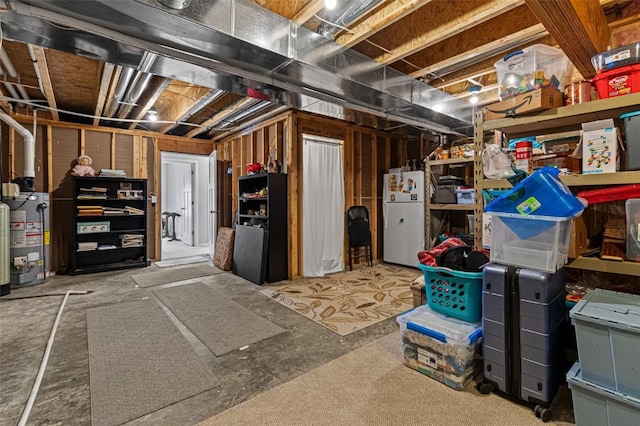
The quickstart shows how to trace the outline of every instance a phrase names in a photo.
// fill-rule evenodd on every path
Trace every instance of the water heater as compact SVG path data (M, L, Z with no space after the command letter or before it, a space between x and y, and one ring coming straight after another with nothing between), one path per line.
M9 222L10 210L7 204L0 202L0 297L10 293L10 274L9 270L10 266L9 237Z
M33 285L43 283L49 274L50 262L49 194L36 192L13 197L4 197L3 200L9 207L9 261L10 283L13 288Z

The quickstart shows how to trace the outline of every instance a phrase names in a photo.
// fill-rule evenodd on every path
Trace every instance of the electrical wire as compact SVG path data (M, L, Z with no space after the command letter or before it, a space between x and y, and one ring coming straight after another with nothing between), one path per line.
M113 118L75 112L58 108L54 108L44 105L39 104L38 102L28 101L12 97L0 96L0 100L4 100L10 102L18 102L26 104L30 106L51 111L55 111L67 114L85 118L127 123L146 123L169 124L181 125L205 129L208 129L208 126L194 123L168 120L143 120L119 118ZM212 130L230 130L226 128L221 129L213 128ZM45 100L40 102L46 102Z

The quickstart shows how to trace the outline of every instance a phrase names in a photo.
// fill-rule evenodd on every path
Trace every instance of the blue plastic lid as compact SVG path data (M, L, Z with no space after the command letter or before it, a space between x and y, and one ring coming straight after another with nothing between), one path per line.
M633 111L635 112L631 112L623 114L620 117L620 119L624 119L632 117L639 115L640 115L640 111Z

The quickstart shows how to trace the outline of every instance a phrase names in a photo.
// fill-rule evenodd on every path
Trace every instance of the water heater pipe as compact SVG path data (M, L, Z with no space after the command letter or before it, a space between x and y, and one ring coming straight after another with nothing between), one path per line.
M18 131L19 134L23 137L25 146L24 151L24 177L34 178L35 176L34 166L35 160L35 139L31 133L14 119L4 112L0 110L0 119Z

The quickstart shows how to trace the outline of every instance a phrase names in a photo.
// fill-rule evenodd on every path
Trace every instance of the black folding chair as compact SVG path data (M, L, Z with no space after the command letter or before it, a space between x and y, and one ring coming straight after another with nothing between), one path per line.
M364 206L353 206L348 209L347 214L348 246L349 265L351 271L354 259L364 258L368 262L368 266L373 266L371 244L371 235L368 209Z

